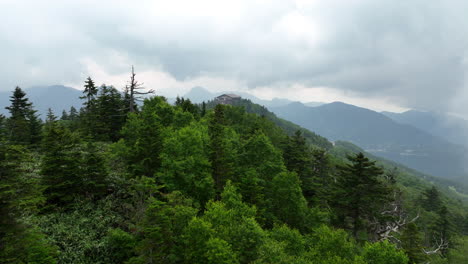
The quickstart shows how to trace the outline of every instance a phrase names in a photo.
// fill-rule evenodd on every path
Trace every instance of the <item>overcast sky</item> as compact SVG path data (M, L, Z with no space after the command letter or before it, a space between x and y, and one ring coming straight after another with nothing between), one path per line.
M168 96L182 95L194 86L202 86L212 91L233 90L248 91L262 98L283 97L304 101L345 101L379 110L402 110L407 108L455 112L468 116L468 21L467 17L468 1L429 0L298 0L294 1L238 0L233 1L177 0L154 1L82 0L78 1L50 0L0 0L0 90L11 90L17 85L25 87L36 85L64 84L79 88L88 74L99 83L111 84L119 88L125 85L131 65L135 65L138 79L161 94Z

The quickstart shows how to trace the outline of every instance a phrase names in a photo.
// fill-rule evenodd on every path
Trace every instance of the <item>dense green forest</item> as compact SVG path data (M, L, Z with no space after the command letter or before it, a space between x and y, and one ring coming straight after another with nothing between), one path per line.
M433 263L468 263L468 208L464 199L431 179L392 163L369 157L359 149L344 142L333 144L324 138L276 116L266 109L247 100L241 100L235 105L225 105L212 101L198 105L179 97L173 106L162 96L147 97L139 104L142 93L133 73L130 84L123 93L111 86L96 86L90 77L86 80L82 97L83 107L64 110L60 117L51 111L43 121L39 117L24 91L17 86L10 98L9 117L0 116L0 263L249 263L331 263L368 264Z

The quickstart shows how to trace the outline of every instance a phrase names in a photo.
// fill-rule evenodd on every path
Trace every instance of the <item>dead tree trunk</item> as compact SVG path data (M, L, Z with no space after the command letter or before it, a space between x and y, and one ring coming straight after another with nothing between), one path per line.
M154 90L151 89L146 91L143 91L144 87L143 88L143 83L139 83L135 78L136 75L134 71L134 67L132 64L132 70L130 80L130 84L125 87L125 93L128 95L129 99L129 112L135 112L136 110L136 101L138 101L142 100L142 95L153 94Z

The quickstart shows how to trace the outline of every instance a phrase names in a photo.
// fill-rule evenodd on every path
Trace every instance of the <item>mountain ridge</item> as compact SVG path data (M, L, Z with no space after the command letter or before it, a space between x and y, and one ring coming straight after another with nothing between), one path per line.
M462 118L450 114L435 112L426 112L414 110L410 110L402 113L382 112L382 113L398 123L405 124L409 124L436 136L441 137L452 143L468 146L468 142L466 139L466 135L468 132L468 121Z
M240 96L245 99L248 99L255 103L268 107L275 107L289 104L296 102L291 100L282 98L274 98L270 100L261 99L249 93L237 91L210 92L205 88L198 86L192 88L189 92L182 96L189 99L195 103L201 103L204 101L206 102L212 100L213 98L223 94L236 94ZM312 106L317 106L325 103L320 102L308 102L304 103Z
M467 172L463 161L468 152L466 148L449 142L442 138L435 136L410 125L398 123L386 115L364 108L340 102L336 102L316 107L308 107L304 105L296 104L270 108L279 116L306 128L334 141L340 140L349 141L376 155L398 162L417 170L436 176L448 178L456 178L464 176Z

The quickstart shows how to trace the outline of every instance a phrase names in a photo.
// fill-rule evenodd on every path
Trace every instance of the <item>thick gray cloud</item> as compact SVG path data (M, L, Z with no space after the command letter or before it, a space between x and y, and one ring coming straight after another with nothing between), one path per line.
M330 87L364 97L392 97L398 105L422 109L447 110L451 101L465 89L466 55L468 40L468 22L465 18L468 2L462 1L323 0L301 1L141 1L135 3L128 1L17 1L6 0L0 3L0 53L3 62L0 71L0 89L9 89L17 84L25 86L58 83L78 83L90 73L82 61L89 57L111 74L121 74L129 69L114 61L115 54L126 58L141 69L155 69L165 71L179 80L210 76L237 80L251 88L262 86L286 90L293 84L315 87Z

